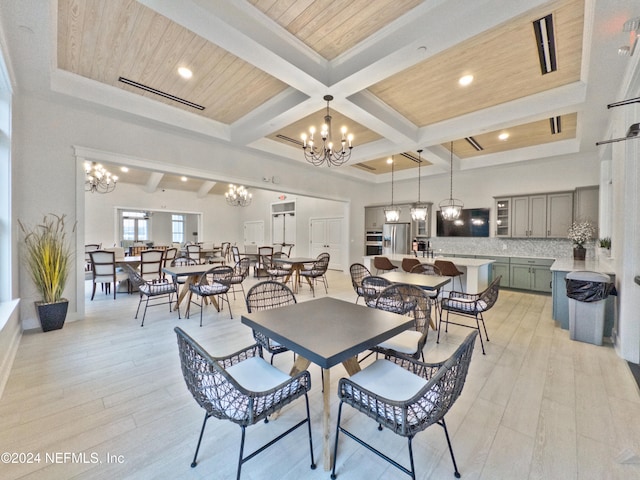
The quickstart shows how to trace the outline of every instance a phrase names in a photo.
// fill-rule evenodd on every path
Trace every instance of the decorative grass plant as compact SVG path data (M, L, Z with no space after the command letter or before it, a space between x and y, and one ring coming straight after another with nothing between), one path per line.
M45 304L60 302L70 270L71 250L66 235L65 215L60 216L53 214L47 214L41 223L32 227L25 226L22 222L18 222L24 235L25 261L31 277ZM76 231L74 226L72 231Z

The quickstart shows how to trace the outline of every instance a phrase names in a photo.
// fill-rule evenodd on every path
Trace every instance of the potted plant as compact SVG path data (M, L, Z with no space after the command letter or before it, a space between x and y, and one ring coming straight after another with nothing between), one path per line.
M603 237L605 238L600 238L598 241L598 255L601 256L608 257L610 256L611 242L611 238L609 237Z
M68 308L68 300L61 297L70 271L71 250L66 235L65 215L59 216L51 214L45 216L41 223L32 227L25 226L22 222L18 222L24 235L24 256L27 268L36 287L41 296L42 300L35 303L37 312L43 331L48 331L63 328Z
M583 222L574 222L569 229L568 233L568 237L573 243L574 250L573 251L574 260L585 260L586 250L584 244L592 238L595 230L591 223L585 221Z

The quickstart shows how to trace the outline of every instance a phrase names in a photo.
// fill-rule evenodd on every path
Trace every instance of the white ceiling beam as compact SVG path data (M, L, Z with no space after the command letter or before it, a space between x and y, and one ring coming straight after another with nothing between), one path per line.
M151 172L148 180L145 186L144 185L144 190L149 193L154 193L157 189L160 182L165 174L157 172Z
M216 184L218 182L210 181L204 181L199 189L197 193L197 198L205 198Z

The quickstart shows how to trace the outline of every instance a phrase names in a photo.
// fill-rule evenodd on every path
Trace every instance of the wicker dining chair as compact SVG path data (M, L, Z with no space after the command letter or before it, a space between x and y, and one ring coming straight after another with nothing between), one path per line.
M166 280L156 281L148 281L143 278L140 273L127 264L124 264L123 267L128 275L131 286L137 288L140 298L134 319L137 319L143 296L146 300L141 325L143 328L146 315L147 307L169 304L169 311L171 311L171 306L174 301L172 296L176 293L176 309L178 312L178 318L180 319L180 312L177 300L177 285ZM158 299L163 300L163 297L167 297L167 301L157 301L150 304L150 300L154 300Z
M386 355L404 356L415 359L424 359L423 351L427 341L429 329L429 321L431 314L431 300L427 291L417 286L405 284L394 284L381 291L376 301L375 308L403 315L410 315L414 320L413 327L402 332L372 348L372 351Z
M440 333L442 329L443 315L443 311L447 312L445 323L445 333L448 332L449 323L460 326L477 329L479 335L482 349L482 353L485 354L484 344L480 330L480 323L481 321L485 334L487 343L489 340L483 314L492 308L498 299L501 276L497 276L492 282L484 291L476 294L472 294L454 291L449 292L449 296L442 299L438 329L437 343L439 343ZM462 316L470 317L475 319L476 326L453 322L448 319L450 313Z
M363 265L359 263L355 263L350 266L350 274L353 288L357 295L356 302L354 303L358 304L359 298L364 297L362 285L362 280L367 277L371 276L371 272Z
M325 293L328 293L328 283L326 278L326 274L330 260L330 253L324 252L318 255L317 259L313 263L310 268L305 268L300 271L300 276L306 279L310 286L312 291L313 297L315 297L315 286L317 281L321 281L325 288Z
M210 297L216 297L218 304L218 311L222 310L225 300L228 306L230 314L230 318L233 319L230 303L228 297L228 292L230 288L230 283L234 273L233 267L228 266L216 266L203 273L200 277L197 283L191 284L189 287L190 292L200 297L200 326L202 326L204 299ZM198 304L192 301L196 306Z
M294 278L292 274L293 272L292 266L290 264L288 265L277 262L277 259L282 258L286 258L289 256L284 253L280 251L273 254L269 260L271 264L267 265L266 271L269 276L269 279L274 280L282 279L283 283L286 283L285 280L293 285Z
M287 375L265 361L262 357L262 349L260 345L252 345L230 355L215 358L181 329L175 327L182 373L188 389L198 404L205 410L205 414L194 456L191 465L192 469L197 466L197 459L207 421L212 417L233 422L241 427L240 448L236 479L240 479L243 464L301 426L307 424L311 463L310 468L315 469L310 417L309 403L307 394L311 387L310 373L305 370L294 376ZM280 410L300 397L304 397L306 405L306 417L273 439L247 455L244 454L246 431L247 427L266 419L270 415ZM270 422L271 425L277 425L281 422Z
M297 303L296 297L291 289L286 285L280 282L273 280L267 280L256 284L249 289L246 296L246 305L248 313L273 309ZM267 337L263 334L254 330L253 335L258 344L259 344L271 354L271 363L273 363L273 356L288 351L287 348Z
M441 276L440 270L435 265L429 264L424 264L420 263L412 268L411 273L417 273L425 275ZM431 299L432 303L435 307L435 313L434 326L437 322L439 317L440 307L440 301L442 292L441 288L438 288L434 290L428 290L427 293Z
M386 278L374 275L363 278L361 283L362 287L363 298L367 306L371 307L375 307L378 296L384 289L391 285L391 282Z
M416 479L412 442L415 435L434 424L440 425L444 431L456 478L460 477L445 419L446 415L453 406L462 391L465 382L478 332L474 331L470 333L453 354L446 361L435 363L424 363L414 359L389 354L385 359L379 359L349 378L342 378L339 382L337 395L340 399L334 447L334 462L331 478L335 480L338 461L338 450L339 434L343 433L368 449L414 479ZM368 416L378 424L378 429L387 428L395 433L408 439L409 468L394 460L346 429L342 424L342 412L345 404Z
M230 289L233 294L234 300L236 299L235 295L236 291L236 286L239 285L241 289L244 298L246 299L246 294L244 290L243 284L244 280L248 277L250 268L250 259L246 257L240 259L235 265L233 269L234 272L231 278L230 283L231 288Z

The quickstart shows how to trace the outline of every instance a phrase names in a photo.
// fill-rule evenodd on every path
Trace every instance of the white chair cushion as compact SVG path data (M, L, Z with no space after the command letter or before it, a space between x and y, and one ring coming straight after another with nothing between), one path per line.
M406 330L378 345L378 347L386 349L391 349L397 352L411 355L416 353L418 342L423 334L414 330Z
M260 357L252 357L225 369L240 385L248 390L255 392L261 392L269 390L276 387L284 382L288 381L291 377L270 364Z
M394 401L404 401L414 396L427 382L422 378L387 360L379 359L364 369L350 377L350 380L364 388L378 395Z
M458 301L454 299L447 300L447 304L452 310L456 310L469 313L472 313L476 311L481 312L485 311L487 306L486 302L481 300L477 302L470 302Z

